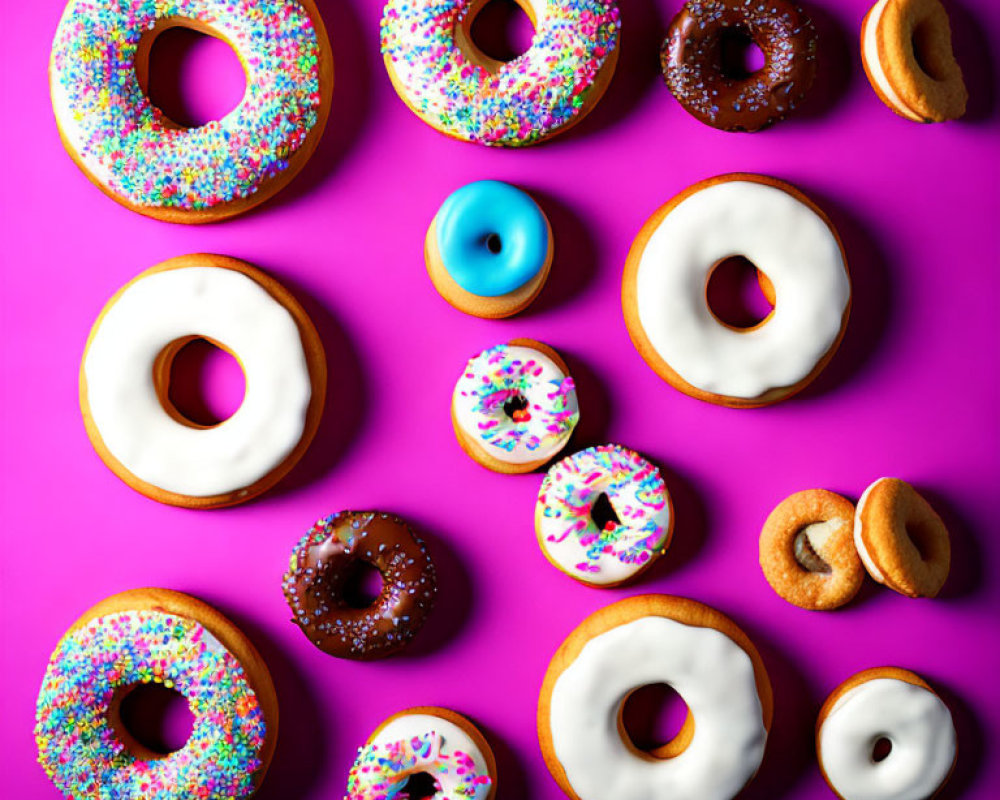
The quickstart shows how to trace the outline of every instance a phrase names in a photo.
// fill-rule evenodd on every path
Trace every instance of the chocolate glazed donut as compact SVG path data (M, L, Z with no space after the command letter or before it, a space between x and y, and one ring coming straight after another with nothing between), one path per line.
M436 572L424 544L399 517L379 512L357 512L345 511L319 520L293 551L283 582L285 597L293 613L293 621L318 648L333 656L361 660L371 660L393 654L410 642L421 628L433 605L436 592ZM367 607L359 608L352 604L346 595L359 562L365 562L380 571L383 586L378 597Z
M725 131L756 131L784 118L804 97L815 77L817 36L813 23L801 8L788 0L689 0L673 20L661 51L661 65L668 88L687 111L704 123ZM751 40L764 53L764 66L750 74L736 74L726 65L725 44L741 40Z

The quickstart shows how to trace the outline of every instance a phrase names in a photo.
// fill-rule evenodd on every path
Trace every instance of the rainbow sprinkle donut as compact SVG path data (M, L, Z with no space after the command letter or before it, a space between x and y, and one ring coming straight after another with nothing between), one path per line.
M563 130L583 118L598 101L614 73L621 24L616 0L516 0L536 26L532 47L509 63L495 61L480 51L471 38L471 25L488 0L387 0L381 24L381 50L390 78L402 100L429 125L455 138L490 145L519 146L536 143Z
M49 71L52 101L58 127L66 149L88 177L113 199L142 214L176 222L207 222L236 215L267 199L291 180L313 152L324 127L332 94L333 62L325 29L313 0L69 0L55 35ZM170 120L147 96L150 47L160 32L175 27L187 27L226 41L239 56L246 74L246 92L239 106L220 120L189 130Z

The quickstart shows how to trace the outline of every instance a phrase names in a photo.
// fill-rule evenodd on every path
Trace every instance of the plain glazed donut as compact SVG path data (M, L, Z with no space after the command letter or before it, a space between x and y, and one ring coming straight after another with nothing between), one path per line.
M828 217L796 188L775 179L751 174L732 174L706 180L689 187L656 211L643 227L630 248L622 284L623 311L630 336L640 354L660 377L691 397L740 409L768 405L789 397L810 383L830 360L843 336L850 309L851 287L841 241ZM706 294L710 274L721 262L738 255L746 256L771 283L776 297L775 309L758 325L743 330L721 323L708 306Z
M172 0L163 3L144 0L69 0L57 30L49 67L50 90L59 132L68 153L86 175L108 196L134 211L170 222L199 223L224 219L243 212L271 197L291 180L314 152L326 122L332 98L333 61L324 25L313 0ZM245 71L247 88L241 103L222 119L190 130L169 119L147 97L150 48L159 33L174 27L186 27L223 40L237 53Z
M950 710L928 684L913 672L895 667L882 667L862 671L842 683L826 700L819 714L816 733L816 748L822 774L833 791L841 800L931 800L948 780L957 759L957 736ZM885 742L889 745L887 754L878 748Z
M143 272L118 291L105 306L90 332L80 370L80 403L88 436L104 463L130 487L159 502L194 508L214 508L240 503L257 496L278 482L302 456L317 430L325 399L326 361L319 335L300 304L274 279L243 261L217 255L196 254L169 259ZM173 359L186 344L202 337L236 357L246 376L246 394L240 407L230 418L214 426L201 426L185 418L169 400L169 376Z
M531 48L507 64L487 57L471 39L472 22L489 0L387 0L381 24L381 49L388 75L399 96L413 112L433 128L460 140L490 145L521 146L540 142L576 124L595 106L609 84L616 64L620 27L617 0L516 0L536 27Z
M294 548L282 585L294 622L313 644L330 655L357 660L371 660L392 655L410 643L423 626L434 604L436 592L436 571L424 543L400 518L383 513L344 511L319 520ZM382 580L381 592L371 605L361 608L354 607L344 595L359 561L378 569Z
M78 619L60 641L50 659L38 698L35 732L39 761L56 787L67 797L154 797L160 800L247 798L259 787L273 754L277 736L278 704L268 668L247 638L223 615L197 599L171 590L150 588L127 591L103 600ZM194 721L189 739L180 750L169 754L152 752L134 739L120 718L122 699L139 685L159 683L186 696Z
M730 800L752 779L761 762L773 714L772 690L764 665L748 637L725 615L696 601L664 595L646 595L621 600L590 615L567 638L553 657L544 679L538 706L539 741L547 766L562 790L573 800ZM675 739L650 753L636 749L622 723L622 709L628 696L645 685L665 683L673 687L688 705L688 717Z
M417 707L396 713L379 725L362 748L350 772L345 800L385 800L392 797L430 797L422 789L449 800L493 800L496 794L497 770L493 752L485 738L471 721L451 710L438 707Z

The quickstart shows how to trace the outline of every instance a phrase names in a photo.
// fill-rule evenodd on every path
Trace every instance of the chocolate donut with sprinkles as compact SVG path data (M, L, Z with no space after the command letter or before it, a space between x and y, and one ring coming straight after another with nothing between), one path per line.
M454 138L488 145L521 146L540 142L576 124L594 107L610 83L617 61L620 26L619 11L616 0L516 0L536 28L530 49L509 62L498 61L483 53L473 40L472 24L488 0L387 0L381 24L381 51L391 82L406 105L432 127Z
M186 223L210 222L234 216L266 200L286 185L311 157L324 127L332 100L333 62L327 35L314 0L69 0L57 29L49 66L50 93L63 146L85 174L106 194L132 210L158 219ZM147 97L151 48L159 33L179 26L222 39L237 53L245 72L246 90L240 104L222 119L189 129L171 119Z
M319 520L295 547L283 580L283 591L293 614L293 621L318 648L333 656L358 660L371 660L394 654L411 642L423 625L433 606L436 593L436 571L424 543L401 518L384 513L344 511ZM361 564L367 564L379 571L383 583L375 601L361 607L350 595Z
M816 71L817 35L813 23L800 6L786 0L689 0L673 20L661 51L661 65L667 86L685 110L707 125L726 131L757 131L785 118L802 100L813 83ZM735 45L748 40L763 52L765 64L749 74L728 64L727 45Z

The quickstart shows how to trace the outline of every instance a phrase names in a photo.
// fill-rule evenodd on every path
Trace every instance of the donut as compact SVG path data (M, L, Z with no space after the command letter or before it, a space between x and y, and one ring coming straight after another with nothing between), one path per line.
M940 122L963 117L968 97L961 70L953 54L949 19L944 6L937 0L879 0L864 17L861 30L862 61L869 81L880 100L900 117L922 123Z
M88 178L112 199L141 214L172 222L201 223L225 219L248 210L277 193L304 166L315 149L326 122L332 98L333 62L327 35L314 0L69 0L57 29L49 66L50 93L59 133L67 152ZM189 28L225 41L238 55L246 75L246 90L240 104L222 119L189 129L168 118L148 97L150 51L154 41L165 29Z
M579 419L579 411L574 383L564 362L556 352L542 343L529 339L515 339L508 343L488 348L470 359L453 392L451 414L456 437L463 450L479 464L496 472L511 474L530 472L547 463L565 447Z
M585 449L561 460L549 469L539 491L535 512L535 530L543 554L558 569L585 584L602 587L616 586L632 579L645 570L669 548L673 527L673 512L669 493L658 468L633 451L621 446L609 444Z
M279 481L303 455L318 427L326 392L326 361L319 335L297 300L272 278L247 263L219 255L195 254L172 258L145 271L121 288L104 307L89 335L80 370L80 403L87 434L103 462L130 487L159 502L193 508L214 508L240 503L259 495ZM246 378L246 394L240 407L229 419L210 427L185 419L169 399L171 363L186 344L202 338L231 354L240 363Z
M394 654L411 642L423 626L434 604L436 592L436 571L424 543L400 517L374 511L343 511L318 520L294 548L282 584L285 597L293 615L292 620L317 648L335 657L358 660L373 660ZM352 602L347 592L360 564L370 565L380 572L382 587L378 596L368 607L358 608Z
M192 597L165 589L147 588L123 592L101 601L76 621L57 645L48 664L37 701L35 735L39 762L54 785L66 797L116 798L139 797L166 800L249 798L260 785L273 755L277 737L278 705L270 674L259 654L240 630L213 608ZM123 724L120 712L123 699L138 686L155 683L177 691L186 698L194 721L188 741L174 753L156 753L138 742Z
M834 690L821 708L816 728L816 748L822 774L833 791L841 800L927 800L935 796L950 776L957 758L957 737L951 713L943 701L925 681L913 672L895 667L879 667L858 672Z
M673 800L730 800L752 779L762 760L773 713L772 690L764 665L750 640L731 620L716 610L692 600L664 595L643 595L619 601L590 615L573 631L556 652L545 675L538 706L539 739L545 762L561 789L573 800L646 800L669 797ZM662 683L670 685L688 705L688 717L675 739L650 752L634 746L622 721L622 710L629 695L643 686Z
M801 390L815 378L832 357L843 336L850 310L851 286L842 244L830 220L797 189L774 178L745 174L730 174L702 181L681 192L652 215L633 242L624 271L622 293L623 311L630 336L639 353L660 377L684 393L702 400L739 409L775 404ZM718 265L736 255L744 255L768 278L776 295L775 307L763 321L750 328L735 328L720 321L708 305L706 293L710 275Z
M857 505L854 529L854 541L864 566L873 579L904 595L911 597L936 597L943 586L949 573L951 556L949 534L942 520L929 504L912 486L897 478L881 478L866 488Z
M471 37L472 23L489 0L387 0L381 23L381 52L391 82L403 102L428 125L456 139L488 145L523 146L540 142L575 125L594 107L610 83L617 61L620 26L619 11L616 0L516 0L536 28L530 49L510 62L495 61L480 50Z
M854 544L854 504L841 496L822 488L796 492L784 500L770 513L761 532L759 546L759 559L765 578L778 595L793 605L810 610L831 610L846 604L856 595L862 584L865 573Z
M451 710L438 707L416 707L394 714L379 725L362 748L349 774L345 800L383 800L390 797L441 797L450 800L493 800L496 794L497 770L493 752L485 738L471 721Z
M789 0L769 0L765 4L743 0L689 0L673 20L661 50L661 67L667 87L685 110L701 122L724 131L757 131L785 118L803 99L812 85L816 72L817 33L811 20L799 5ZM725 64L724 47L727 38L748 38L762 51L765 65L751 74L735 74Z
M512 316L530 305L541 291L547 279L554 254L552 230L547 216L527 193L509 184L492 180L482 180L465 185L451 194L440 207L426 234L424 252L427 271L437 291L455 309L474 316L494 319Z

